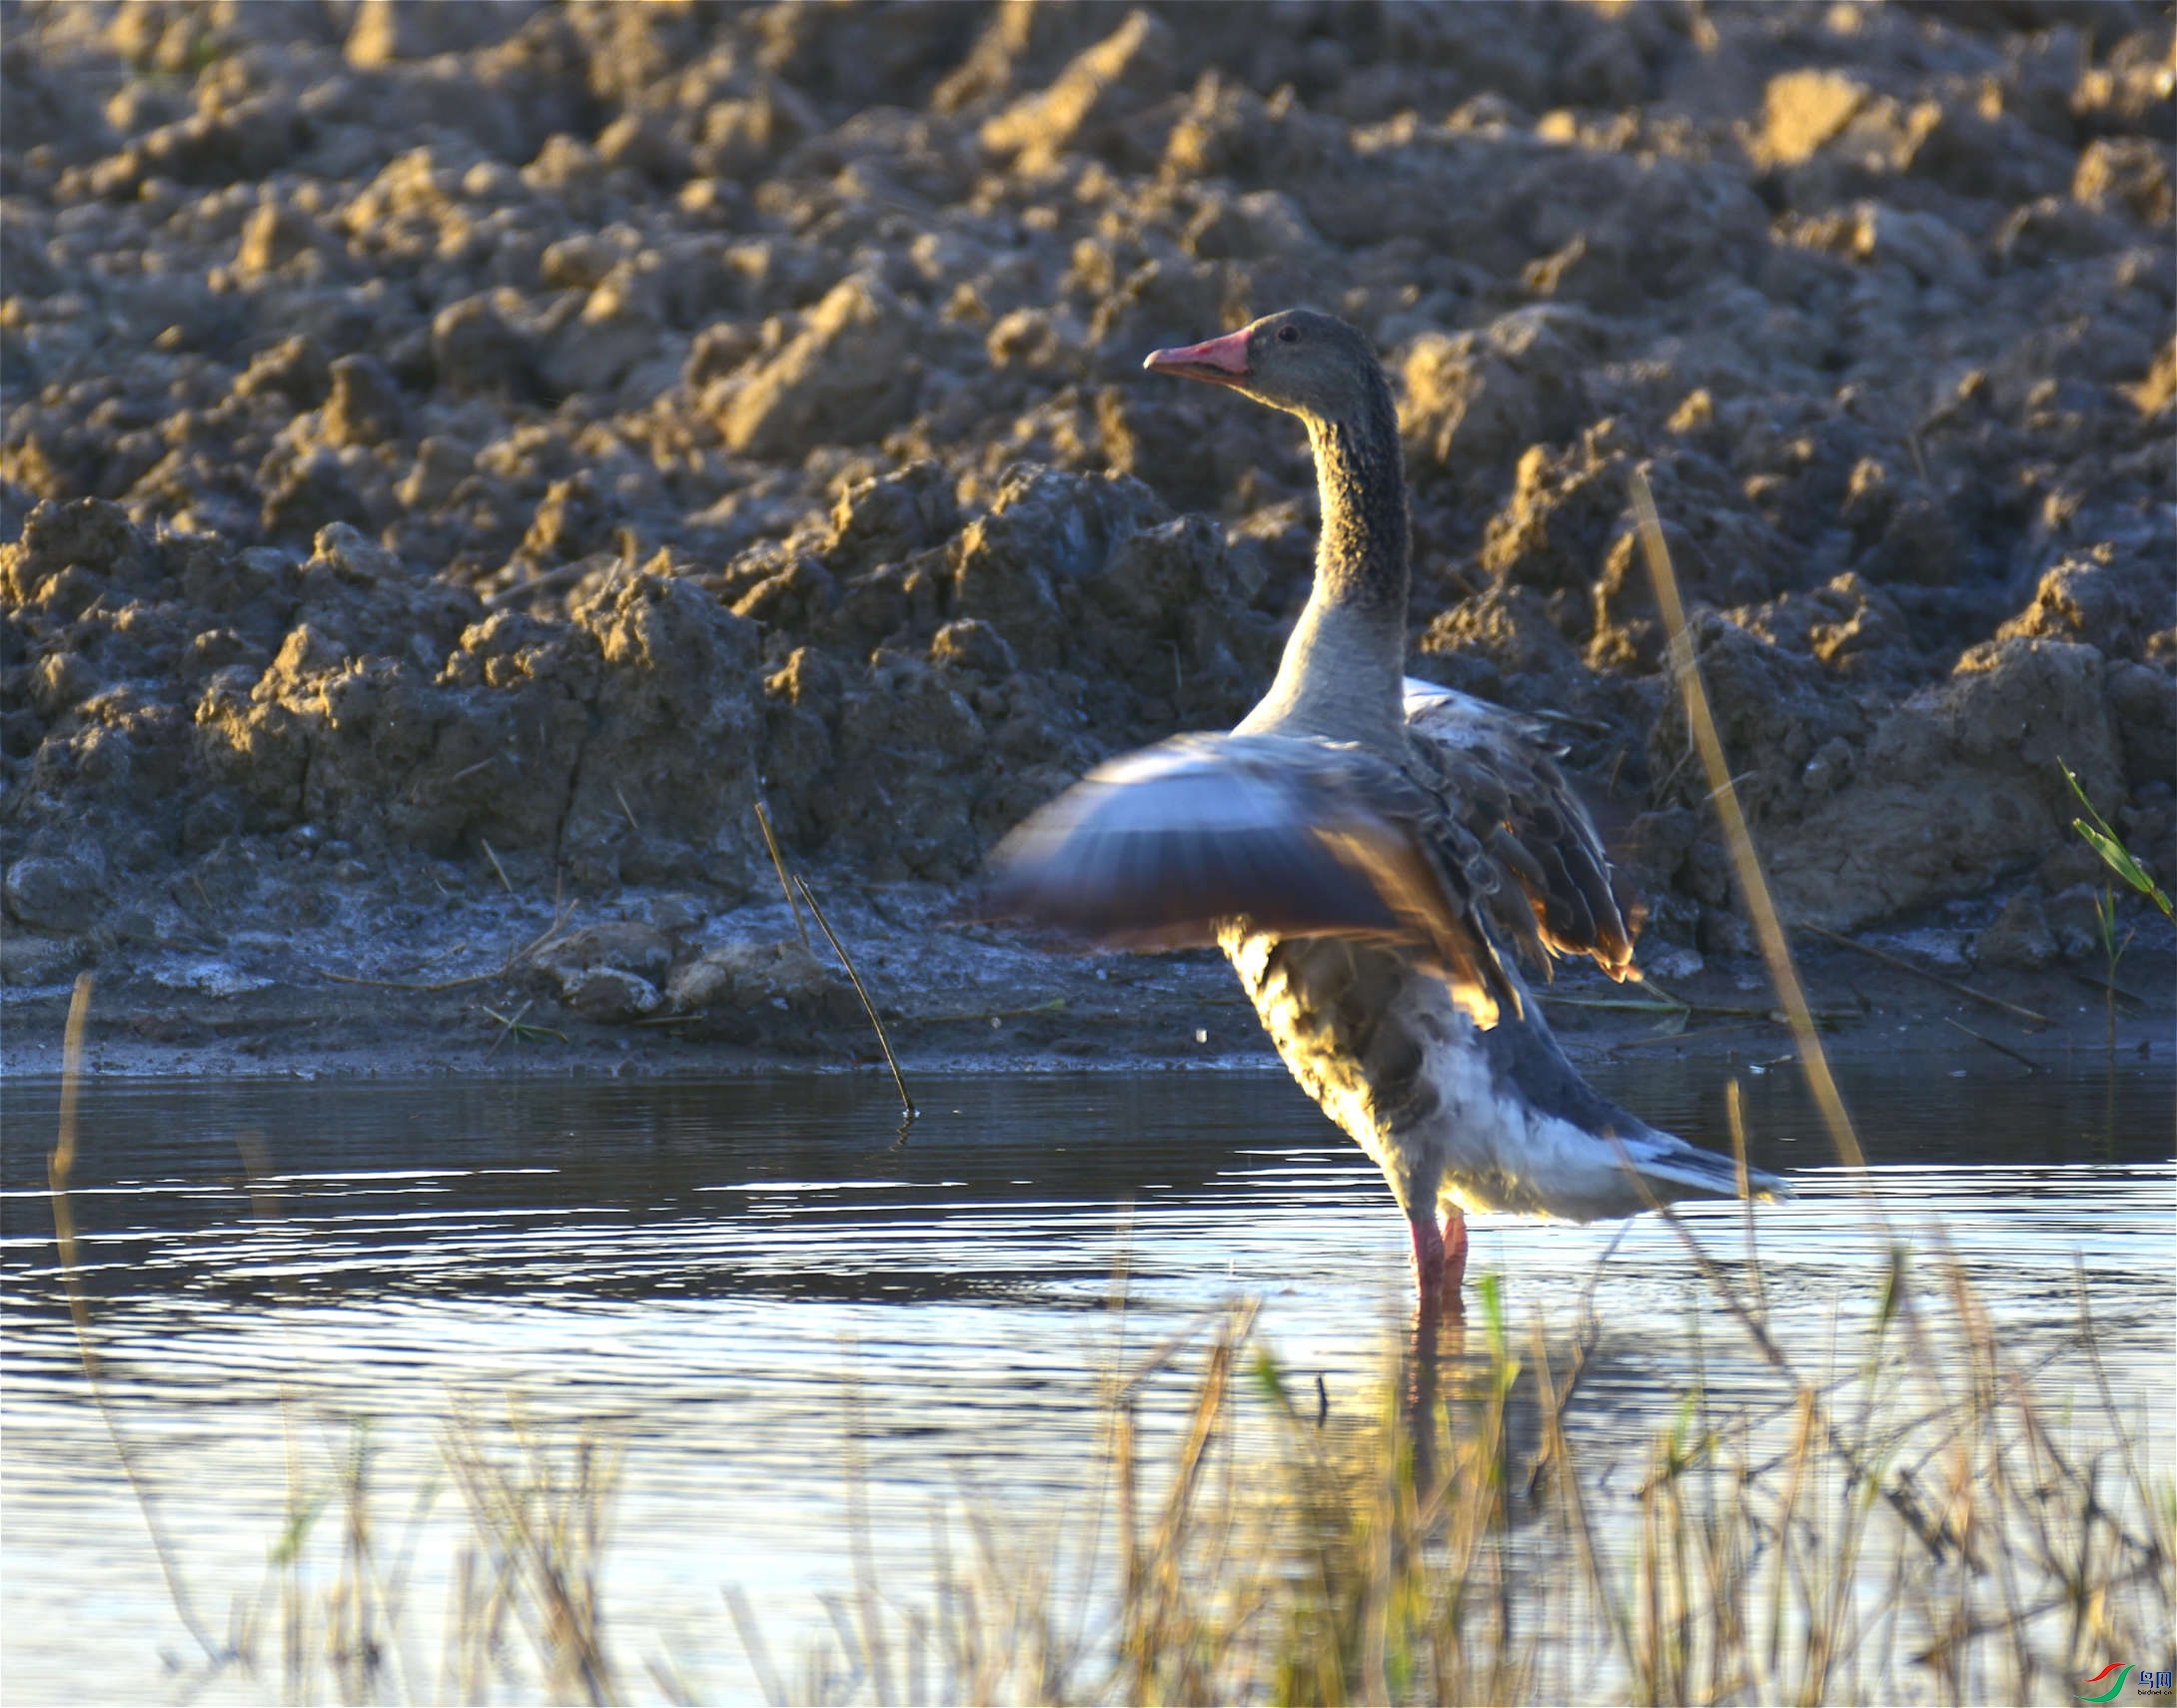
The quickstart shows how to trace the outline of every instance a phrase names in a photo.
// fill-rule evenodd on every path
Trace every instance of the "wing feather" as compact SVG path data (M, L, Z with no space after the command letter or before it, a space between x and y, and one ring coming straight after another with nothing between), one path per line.
M1439 789L1447 815L1477 837L1517 885L1532 921L1524 931L1508 909L1498 918L1517 938L1540 943L1556 955L1589 955L1614 979L1635 978L1632 936L1612 882L1612 869L1592 819L1551 755L1545 725L1535 719L1450 689L1409 679L1407 686L1408 729L1424 769Z
M1099 767L1011 832L993 855L982 910L991 917L1030 917L1101 944L1162 948L1212 944L1222 922L1238 917L1279 935L1341 937L1408 944L1441 971L1478 1024L1493 1025L1503 1004L1519 1012L1518 989L1504 973L1467 872L1445 861L1426 830L1436 803L1397 766L1356 746L1300 736L1182 736Z

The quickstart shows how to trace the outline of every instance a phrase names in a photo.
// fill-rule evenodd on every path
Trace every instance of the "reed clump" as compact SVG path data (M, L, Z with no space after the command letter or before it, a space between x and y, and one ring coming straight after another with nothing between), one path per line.
M1236 1300L1106 1374L1099 1447L1074 1496L1031 1510L970 1488L932 1507L925 1546L878 1540L855 1446L844 1461L847 1580L791 1629L766 1628L731 1579L763 1563L720 1559L717 1646L741 1648L763 1698L782 1703L1992 1703L2064 1698L2111 1655L2156 1653L2176 1595L2177 1489L2102 1371L2083 1284L2067 1331L2024 1352L1981 1306L1969 1277L1937 1244L1895 1254L1867 1319L1848 1329L1801 1320L1809 1345L1772 1326L1793 1375L1728 1349L1697 1302L1699 1357L1670 1413L1629 1428L1604 1379L1621 1348L1585 1300L1572 1321L1510 1320L1493 1277L1482 1277L1474 1320L1449 1327L1432 1365L1389 1343L1371 1398L1327 1412L1256 1331L1253 1303ZM266 1580L207 1641L196 1684L222 1677L270 1700L355 1702L715 1700L696 1658L613 1637L611 1515L624 1468L614 1441L468 1406L439 1431L439 1471L406 1488L379 1474L371 1429L297 1415L295 1452L286 1527L268 1542ZM1756 1313L1751 1255L1732 1266ZM631 1673L619 1648L650 1649Z
M256 1593L236 1596L227 1625L183 1674L190 1695L213 1689L290 1702L389 1703L527 1701L603 1704L630 1699L606 1642L601 1581L620 1466L619 1444L592 1431L542 1429L512 1404L503 1418L464 1404L440 1430L438 1467L396 1495L380 1476L381 1447L368 1421L333 1423L290 1405L286 1521L266 1549L266 1571ZM419 1579L443 1583L444 1602L435 1615L419 1594ZM454 1523L433 1522L450 1485L460 1502Z
M1584 1381L1607 1342L1592 1314L1568 1332L1537 1317L1518 1333L1486 1283L1478 1320L1447 1340L1434 1372L1394 1358L1370 1415L1326 1420L1252 1333L1252 1310L1237 1304L1201 1332L1191 1400L1169 1446L1148 1454L1131 1412L1141 1370L1114 1378L1100 1483L1027 1540L1018 1513L970 1522L982 1549L969 1582L949 1562L921 1584L894 1575L864 1599L890 1622L836 1622L787 1701L878 1702L873 1644L925 1646L933 1662L916 1699L964 1702L2011 1702L2063 1697L2109 1655L2155 1652L2174 1604L2172 1484L2148 1464L2099 1364L2083 1288L2069 1334L2025 1360L1980 1306L1968 1275L1937 1240L1932 1251L1898 1250L1856 1346L1779 1349L1823 1376L1782 1375L1724 1402L1691 1379L1674 1412L1634 1445Z

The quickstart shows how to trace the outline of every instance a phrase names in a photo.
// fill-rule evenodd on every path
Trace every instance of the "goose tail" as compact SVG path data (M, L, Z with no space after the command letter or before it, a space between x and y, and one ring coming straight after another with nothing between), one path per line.
M1737 1164L1733 1158L1695 1147L1671 1135L1650 1129L1639 1138L1623 1141L1624 1162L1658 1203L1684 1197L1737 1198L1740 1194ZM1756 1200L1783 1201L1796 1196L1787 1181L1749 1165L1746 1178L1747 1195Z

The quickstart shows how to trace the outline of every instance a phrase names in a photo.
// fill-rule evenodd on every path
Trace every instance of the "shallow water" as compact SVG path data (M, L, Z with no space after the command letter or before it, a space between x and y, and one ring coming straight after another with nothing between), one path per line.
M817 1596L847 1583L844 1467L851 1408L880 1557L921 1564L932 1502L968 1497L1011 1515L1079 1493L1098 1438L1098 1377L1237 1293L1261 1297L1258 1333L1337 1412L1372 1405L1407 1288L1404 1231L1379 1178L1281 1075L1200 1073L925 1080L923 1120L897 1145L888 1084L875 1080L98 1083L86 1087L73 1197L84 1284L111 1408L200 1621L218 1638L261 1597L292 1490L323 1497L364 1418L386 1525L404 1523L451 1416L499 1430L513 1409L547 1432L586 1425L626 1447L604 1586L618 1664L646 1698L645 1661L664 1659L702 1700L756 1694L718 1590L743 1586L782 1658L804 1650L824 1622ZM2177 1237L2168 1067L2009 1078L1966 1062L1927 1059L1845 1075L1884 1207L1902 1232L1937 1214L1993 1311L2029 1343L2075 1322L2074 1264L2083 1271L2120 1403L2151 1417L2140 1445L2168 1473L2167 1365ZM80 1362L57 1267L44 1177L59 1089L20 1081L5 1087L0 1598L8 1700L172 1701L205 1683ZM1711 1394L1759 1385L1670 1231L1642 1218L1597 1269L1617 1232L1477 1218L1472 1274L1500 1273L1511 1311L1559 1320L1592 1284L1606 1351L1582 1392L1589 1428L1631 1453L1679 1402L1696 1352ZM1790 1174L1802 1197L1758 1216L1763 1271L1780 1321L1862 1316L1886 1262L1860 1196L1836 1171L1791 1072L1743 1078L1755 1163ZM1721 1068L1675 1062L1614 1069L1605 1088L1657 1124L1725 1149ZM445 1491L414 1529L417 1625L437 1622L459 1503ZM1144 1389L1145 1429L1169 1429L1189 1396L1183 1363ZM1721 1260L1742 1253L1737 1210L1709 1206L1686 1219ZM199 1699L270 1700L282 1680L227 1668ZM415 1695L437 1695L439 1655L420 1637L405 1658ZM315 1536L312 1570L330 1587L333 1538ZM1110 1307L1123 1261L1127 1309Z

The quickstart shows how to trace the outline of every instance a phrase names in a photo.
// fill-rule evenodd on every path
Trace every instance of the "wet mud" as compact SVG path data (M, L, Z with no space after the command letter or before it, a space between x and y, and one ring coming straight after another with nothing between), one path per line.
M1663 987L1746 1007L1751 944L1663 662L1626 485L1637 468L1655 489L1731 761L1787 914L1952 979L2101 1025L2104 872L2074 837L2064 766L2164 883L2177 875L2177 372L2171 11L2165 6L1505 7L334 4L7 5L0 24L0 825L10 1057L45 1051L73 976L93 970L138 1059L270 1061L850 1060L867 1026L820 933L804 949L757 830L759 801L923 1059L1140 1051L1192 1060L1259 1049L1219 970L1196 959L1077 963L961 921L964 888L1003 829L1101 757L1178 730L1228 725L1263 687L1308 583L1316 518L1305 447L1287 421L1138 371L1142 353L1307 301L1368 331L1396 383L1416 512L1413 671L1546 715L1649 903L1642 954ZM1954 994L1829 944L1830 998L1925 1021ZM2168 1008L2170 932L2119 896L2125 1024Z

